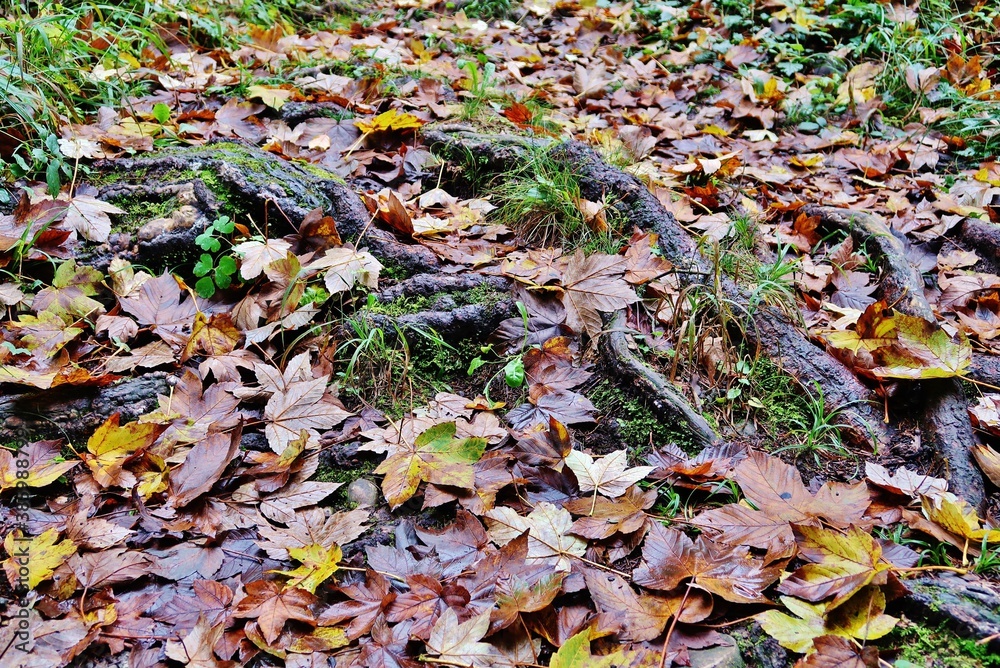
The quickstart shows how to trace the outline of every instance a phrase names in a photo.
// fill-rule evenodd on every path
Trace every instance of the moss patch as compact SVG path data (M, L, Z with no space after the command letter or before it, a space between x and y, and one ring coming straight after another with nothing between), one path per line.
M963 638L959 637L944 624L934 627L927 626L904 617L891 634L878 643L883 652L890 653L895 651L895 659L900 659L920 668L1000 668L1000 656L984 645L977 645L975 639Z
M120 232L131 232L136 230L146 223L153 219L169 217L180 205L176 198L172 197L159 201L130 196L111 198L111 203L125 210L125 214L119 216L113 230Z
M651 410L645 402L640 399L632 397L608 380L602 380L588 393L588 397L605 419L613 419L617 425L617 430L622 439L632 451L634 457L650 450L650 440L655 445L661 445L671 441L687 451L692 451L696 449L689 435L678 429L667 424Z
M312 479L316 481L342 483L341 487L336 490L322 505L328 506L338 510L346 510L351 509L355 506L347 498L347 487L355 480L362 478L371 478L370 473L379 465L376 458L360 458L347 467L324 465L320 465Z

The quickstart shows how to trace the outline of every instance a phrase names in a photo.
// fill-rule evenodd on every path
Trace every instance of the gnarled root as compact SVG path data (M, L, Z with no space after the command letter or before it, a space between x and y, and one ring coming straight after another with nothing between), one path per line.
M667 378L647 365L633 352L634 341L627 328L624 310L606 319L606 330L600 336L598 347L604 367L614 376L624 381L623 386L644 400L660 418L685 427L694 444L701 447L720 444L721 440L701 414L697 412Z
M975 441L967 410L967 399L957 379L926 380L920 383L924 401L920 424L923 441L932 448L946 469L952 491L968 500L974 506L981 505L985 494L983 479L972 458L970 448ZM818 216L823 223L843 230L851 235L857 246L864 246L881 268L881 296L899 312L934 322L935 315L924 294L923 281L918 271L907 261L903 244L884 223L871 214L825 206L807 206L804 210L808 215Z

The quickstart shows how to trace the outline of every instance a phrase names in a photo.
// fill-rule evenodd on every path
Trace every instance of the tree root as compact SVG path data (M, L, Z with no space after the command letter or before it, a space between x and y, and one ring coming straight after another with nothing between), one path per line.
M985 494L983 478L972 457L970 449L975 441L967 410L967 402L962 386L956 378L920 381L924 402L920 423L923 442L931 447L947 470L951 491L963 497L976 508L982 504ZM936 317L924 294L924 284L919 272L907 261L903 244L884 223L871 214L825 206L806 206L803 211L809 215L819 217L822 223L841 229L850 234L858 247L864 246L879 265L881 272L880 288L883 299L901 313L934 322Z
M193 240L213 220L221 214L243 214L272 237L296 231L307 213L318 208L334 218L342 239L366 246L377 258L411 273L435 271L441 266L434 253L422 246L400 242L392 233L370 225L372 218L356 193L336 175L306 169L256 147L238 142L224 141L201 146L177 148L147 156L99 161L95 166L106 183L100 190L100 198L113 202L163 202L176 199L177 208L168 218L149 221L134 231L119 229L107 243L88 250L81 262L104 269L114 256L158 269L174 264L192 262L201 252Z
M463 125L425 128L424 140L432 149L470 169L489 172L509 171L528 158L530 151L548 148L556 160L572 165L578 178L582 197L591 201L609 201L628 224L657 233L663 257L672 263L682 285L707 284L715 277L715 268L701 253L694 240L643 184L634 177L604 163L593 149L576 141L557 145L545 140L532 140L510 135L493 136L478 134ZM759 349L806 388L820 387L829 412L835 415L845 437L853 443L878 447L893 441L894 431L882 422L881 403L873 392L863 384L841 363L815 344L777 308L763 306L749 311L743 334L746 341ZM727 277L719 276L720 290L741 304L750 304L747 294Z
M686 427L695 445L702 448L720 444L722 440L704 418L689 403L667 378L645 364L633 351L635 343L627 328L624 311L619 311L606 320L606 329L599 338L598 347L603 364L609 374L623 380L630 391L643 398L661 419Z
M63 386L44 391L2 395L0 399L0 438L5 442L22 442L48 438L65 438L76 445L85 442L97 427L113 414L120 413L122 422L134 421L141 415L156 409L158 405L157 395L168 393L170 382L166 372L151 372L138 377L100 388Z

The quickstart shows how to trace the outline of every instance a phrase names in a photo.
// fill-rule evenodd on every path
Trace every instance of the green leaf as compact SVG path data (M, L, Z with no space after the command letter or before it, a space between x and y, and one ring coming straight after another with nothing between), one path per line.
M212 252L218 252L221 248L221 243L213 235L213 228L209 228L197 236L195 240L197 245L204 250Z
M224 256L219 259L216 271L217 276L221 274L229 277L237 271L237 265L235 259L230 256Z
M235 223L227 216L222 216L213 222L212 227L219 232L225 234L229 234L233 232L235 228Z
M520 387L524 384L525 376L525 368L521 357L515 357L507 362L504 368L504 372L505 380L508 386L514 388Z
M195 286L195 290L199 296L206 299L212 297L216 291L216 287L214 282L211 277L206 276L198 280Z
M214 273L214 281L216 285L219 289L225 289L229 287L232 283L232 276L227 274L220 274L218 268Z
M205 276L211 272L214 264L211 255L203 253L193 267L193 271L196 276L201 277Z
M52 197L56 197L59 194L61 183L59 172L59 163L54 160L48 163L46 170L46 181L49 193Z
M470 363L467 372L470 377L480 368L488 363L480 357L476 356Z
M152 114L156 121L162 125L169 121L171 114L170 108L165 103L157 103L152 110Z

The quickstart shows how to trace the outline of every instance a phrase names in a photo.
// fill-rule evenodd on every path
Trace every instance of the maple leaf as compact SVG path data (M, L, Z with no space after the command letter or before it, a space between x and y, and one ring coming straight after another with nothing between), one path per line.
M932 497L923 496L921 500L923 513L927 519L949 532L974 545L979 545L984 541L988 543L995 543L1000 542L1000 529L983 526L974 508L969 505L966 501L949 492Z
M27 445L20 449L16 458L7 448L0 448L0 491L22 485L29 487L43 487L53 482L78 464L74 461L61 461L61 452L60 441L38 441ZM26 468L18 465L19 461L27 464Z
M28 539L17 529L7 534L3 541L4 549L10 557L2 563L11 587L17 589L23 588L34 589L38 584L52 576L53 572L78 550L76 544L70 539L59 540L59 533L56 528L50 528L39 535Z
M688 594L686 602L683 592L675 592L666 596L638 594L620 576L588 569L584 573L587 588L598 610L605 619L605 623L613 628L619 627L618 635L622 640L639 642L652 640L661 634L671 618L679 614L679 622L696 623L708 617L713 608L711 596L695 590Z
M104 487L116 486L130 488L135 484L135 475L123 469L124 464L138 452L151 444L161 430L157 425L134 422L123 426L119 425L120 414L116 413L109 418L96 430L87 442L87 453L81 455L98 484Z
M245 282L254 279L262 273L267 266L274 262L284 259L291 248L291 244L287 241L276 239L267 239L263 241L253 240L234 245L233 250L242 257L240 273Z
M316 620L311 607L319 601L313 594L302 589L291 587L283 587L272 581L256 580L246 585L247 596L239 602L233 612L236 617L256 620L268 644L273 644L280 635L287 620L299 620L314 626Z
M336 603L323 610L316 622L321 626L327 626L350 620L350 622L344 630L348 638L354 639L368 633L397 597L388 579L368 568L364 583L340 586L335 589L349 598L349 600Z
M328 376L288 384L284 391L274 392L264 408L265 432L269 444L274 452L281 454L290 442L300 437L301 430L307 430L312 440L318 440L317 429L330 429L343 421L352 414L325 398Z
M31 351L34 356L40 359L50 358L54 356L68 344L78 337L84 330L78 327L69 326L60 316L50 311L42 311L36 316L28 314L19 316L17 321L8 322L8 326L19 333L21 347Z
M646 283L661 278L672 269L671 263L652 252L658 245L658 235L642 232L637 230L629 240L625 250L626 265L625 272L625 280L633 285Z
M681 531L654 522L643 545L643 562L633 573L633 581L638 585L665 591L673 590L684 580L691 579L694 585L734 603L756 603L767 602L762 592L782 574L783 566L766 566L760 561L750 558L748 548L726 548L716 544L701 536L694 541Z
M160 607L150 613L151 618L170 624L177 630L185 630L193 628L199 618L204 618L213 625L229 617L231 604L234 598L232 589L221 583L211 580L194 580L192 584L193 597L178 592Z
M795 540L789 523L815 524L819 517L836 526L846 526L859 523L870 502L869 493L864 483L852 484L825 482L815 495L806 488L797 469L775 457L754 450L734 468L732 476L739 485L744 495L758 510L739 504L732 504L701 513L693 522L696 526L720 532L716 539L729 544L741 544L768 550L774 555L789 554Z
M614 451L596 460L589 455L574 449L565 458L566 465L575 473L581 492L585 493L592 492L612 498L616 498L624 494L627 489L647 476L656 467L644 466L628 468L627 458L628 454L626 450Z
M209 491L238 452L241 432L238 428L231 434L213 433L197 443L186 454L183 462L169 473L169 485L168 504L174 508L183 507Z
M242 336L240 332L233 324L230 314L226 313L216 313L208 317L203 313L199 311L195 316L190 337L185 346L180 358L182 364L195 355L202 354L211 356L224 355L232 351L236 346Z
M469 489L475 486L475 473L472 465L481 458L486 447L486 440L481 438L454 439L457 428L456 422L446 422L434 426L420 434L414 441L403 449L391 455L375 469L374 473L383 475L382 490L391 507L396 508L414 495L421 481Z
M576 332L583 332L595 339L603 327L600 312L612 313L638 301L638 296L623 278L627 265L626 258L597 253L587 256L579 249L570 259L563 273L561 281L563 303L566 310L566 324Z
M867 479L872 483L897 494L906 495L914 497L925 496L934 496L948 491L948 484L945 479L919 474L903 467L898 468L894 474L890 475L887 469L877 464L870 462L866 462L865 469Z
M32 309L41 316L41 312L48 311L60 316L68 325L80 318L89 318L104 313L103 304L91 298L98 294L103 276L100 272L91 267L77 265L74 260L68 260L57 267L51 286L40 290L32 301Z
M189 338L183 333L199 310L194 299L181 300L183 294L176 280L168 272L158 277L145 281L136 292L119 300L123 310L136 318L140 324L150 326L153 332L170 345L179 347L184 345Z
M93 590L135 580L148 575L152 559L142 552L130 551L123 546L103 551L72 555L67 562L82 587Z
M365 135L380 132L414 129L418 129L424 123L414 115L407 113L401 113L396 109L390 109L387 111L379 114L370 120L364 120L358 119L354 121L355 126Z
M294 91L286 89L269 87L260 85L252 85L247 88L246 98L251 99L257 99L266 106L279 111L288 101L292 96Z
M455 609L448 608L435 623L426 644L428 653L441 662L457 666L480 666L485 667L511 665L492 645L479 641L486 635L490 625L490 615L488 611L459 624Z
M508 573L506 577L499 581L495 590L497 610L492 613L492 624L494 629L505 628L515 623L522 613L538 612L549 606L562 590L562 583L566 576L564 572L541 572L535 571L527 574L517 573Z
M350 290L356 285L360 284L371 289L376 289L378 285L378 276L383 267L376 258L366 251L360 251L348 246L331 248L325 251L324 255L307 265L305 269L314 270L327 269L324 280L327 289L332 295Z
M315 593L316 588L336 572L342 556L341 548L335 544L329 547L314 544L302 547L288 547L288 555L302 564L295 569L290 571L275 570L270 572L283 574L292 578L286 583L286 587L298 587L311 593Z
M643 491L634 486L626 490L625 494L613 501L603 498L597 498L596 502L588 498L575 499L564 504L565 508L575 515L583 515L572 524L572 533L593 540L599 540L611 537L617 533L631 534L643 528L647 523L646 511L655 504L656 494L654 489Z
M484 515L489 531L490 538L498 545L503 546L528 531L528 554L527 559L551 565L555 571L569 571L572 557L582 557L586 550L587 542L568 533L572 527L572 518L568 511L546 502L541 502L525 517L519 516L512 508L506 507L495 508Z
M830 635L817 637L814 641L814 652L805 657L795 664L795 668L879 668L880 663L878 650L874 647L860 647L855 641L843 637Z
M882 559L882 548L874 538L862 529L852 526L844 533L818 527L796 526L795 530L799 552L799 557L810 562L797 570L778 587L779 591L814 603L832 596L825 609L829 611L840 605L861 588L870 584L882 585L887 583L887 573L893 566Z
M616 649L613 653L596 656L591 654L590 647L590 631L586 630L567 639L551 658L549 664L550 668L614 668L625 665L630 665L631 660L628 654L621 648Z
M520 461L532 466L545 465L561 471L565 457L572 451L572 441L566 426L550 415L548 422L548 428L543 424L539 423L529 431L519 433L513 454Z
M780 597L781 602L796 617L774 610L769 610L757 615L756 619L764 630L784 647L793 651L803 653L809 652L813 647L814 640L822 636L831 635L864 641L878 639L890 633L898 620L885 614L885 596L877 586L870 586L861 590L845 603L827 614L827 606L823 604L812 604L787 596Z
M118 207L98 199L92 194L80 194L84 191L78 187L77 192L69 201L63 225L67 228L77 231L84 239L102 244L108 240L111 230L111 220L109 214L122 214L127 213Z
M348 545L367 530L363 523L369 519L370 512L364 508L332 513L326 508L311 508L296 511L293 518L287 523L287 528L277 528L264 523L258 526L258 532L263 540L257 543L273 559L284 560L288 559L288 549L292 547L304 547L311 544L317 544L327 548L337 545Z
M972 446L972 453L976 461L989 480L996 486L1000 486L1000 453L986 445L976 444Z
M225 630L225 625L221 623L212 626L204 616L199 616L195 625L182 640L171 640L166 643L165 652L167 658L177 661L191 668L228 668L238 665L233 661L220 661L215 654L215 648L222 638Z

